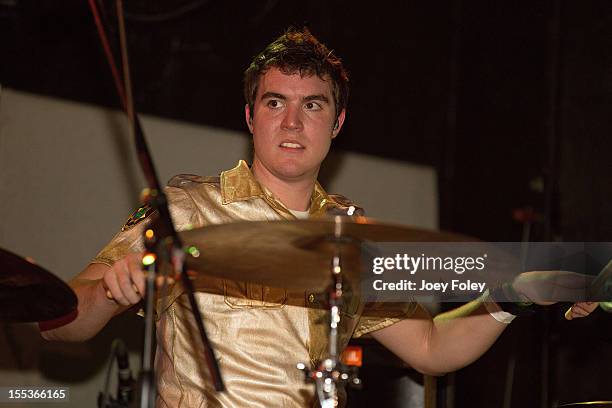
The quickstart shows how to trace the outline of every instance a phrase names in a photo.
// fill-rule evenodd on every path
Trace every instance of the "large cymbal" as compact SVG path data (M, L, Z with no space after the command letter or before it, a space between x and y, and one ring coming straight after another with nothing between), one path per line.
M52 320L66 315L77 308L77 298L71 288L61 280L46 270L8 251L0 249L0 321L19 322L30 322Z
M340 237L345 277L356 282L360 279L360 245L362 241L387 242L432 242L471 241L475 239L455 234L432 231L382 223L363 217L354 218L338 217L329 219L282 221L251 221L214 225L182 232L181 236L185 245L197 247L199 254L197 258L188 257L187 264L189 268L202 274L235 281L246 281L273 287L279 287L295 290L323 290L330 282L330 262L337 245L331 240L335 235Z

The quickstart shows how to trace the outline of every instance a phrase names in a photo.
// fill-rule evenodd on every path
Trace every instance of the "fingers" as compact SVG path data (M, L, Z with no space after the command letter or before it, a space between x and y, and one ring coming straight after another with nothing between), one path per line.
M145 274L142 268L142 254L132 254L127 256L128 263L128 267L129 273L133 288L140 296L144 295L146 289Z
M164 286L164 280L166 285L173 285L171 284L175 283L175 279L173 277L169 276L163 276L161 275L156 277L156 282L157 288L160 288Z
M122 290L120 289L118 280L116 274L115 270L119 267L119 263L123 261L121 260L116 262L113 266L105 272L103 278L102 283L104 288L106 292L106 297L111 300L121 305L127 306L129 304L128 300L124 297Z
M598 305L598 302L580 302L573 305L566 311L565 316L566 320L571 320L575 318L586 317L596 309Z
M599 305L599 302L581 302L576 305L578 306L580 310L584 312L584 316L586 316L593 312Z
M121 267L117 272L117 278L119 282L120 289L122 290L124 297L129 300L129 304L135 304L139 302L141 298L141 295L138 289L134 283L132 279L132 274L143 273L139 269L139 267L134 265L133 259L127 257Z
M144 288L144 273L140 267L140 256L134 257L139 254L133 254L116 262L104 275L103 280L103 285L106 290L106 297L121 305L126 306L137 304L141 299Z
M139 303L146 291L146 277L145 272L142 268L142 253L133 253L118 261L109 269L105 273L103 277L102 283L106 293L106 297L116 303L125 306L130 306ZM165 284L170 285L175 282L175 277L166 277L159 275L156 279L156 287L161 287Z

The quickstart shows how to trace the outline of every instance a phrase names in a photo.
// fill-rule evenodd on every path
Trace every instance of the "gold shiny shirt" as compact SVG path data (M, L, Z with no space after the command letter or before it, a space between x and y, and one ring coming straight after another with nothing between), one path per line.
M191 337L197 330L190 314L189 302L180 285L175 285L165 299L158 302L158 348L156 356L156 370L158 386L157 407L308 407L316 405L313 385L305 384L302 373L296 369L297 362L315 364L326 354L328 314L320 307L317 297L307 293L288 293L284 290L247 283L240 283L211 278L204 292L197 292L196 297L208 334L216 353L227 390L223 393L215 393L206 368L200 339ZM182 175L173 178L166 189L172 217L178 230L201 227L210 224L243 221L295 219L294 215L277 199L256 181L246 163L241 160L236 167L222 173L220 177L205 177ZM346 301L341 323L341 348L345 346L352 334L358 336L394 324L412 311L407 309L392 317L360 317L364 308L355 297ZM110 265L130 252L142 250L141 234L148 220L117 234L92 262ZM328 195L317 182L311 198L310 217L317 217L337 208L345 208L349 203L340 196Z

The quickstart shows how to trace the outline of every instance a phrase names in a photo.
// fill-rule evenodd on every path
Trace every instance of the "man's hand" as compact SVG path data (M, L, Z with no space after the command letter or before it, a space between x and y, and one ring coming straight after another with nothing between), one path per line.
M142 298L145 293L146 287L146 273L143 269L143 265L142 261L143 253L132 253L116 262L113 266L105 271L101 282L105 290L107 298L123 306L131 306L137 304ZM164 285L164 277L159 275L156 279L156 284L158 288ZM165 280L168 285L173 284L175 279L168 276Z
M78 314L75 320L66 325L44 331L40 334L47 340L78 341L88 340L99 332L113 316L120 314L134 305L139 303L145 293L146 283L146 273L143 269L142 257L144 253L132 253L114 263L112 267L99 263L90 264L82 272L68 283L78 297ZM158 276L156 280L157 287L161 287L164 283L171 284L175 281L174 277L168 277Z
M126 256L113 264L113 266L105 271L102 280L102 284L105 290L107 298L123 306L129 306L139 303L145 292L145 273L142 269L142 253L134 253Z
M599 302L580 302L576 303L566 311L565 316L566 320L571 320L575 318L579 318L588 316L591 313L599 306Z

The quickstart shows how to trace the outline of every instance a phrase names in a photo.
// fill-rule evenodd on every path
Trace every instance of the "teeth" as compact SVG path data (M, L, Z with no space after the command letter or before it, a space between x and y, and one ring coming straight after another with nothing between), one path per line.
M295 148L304 148L300 144L287 142L280 143L282 147Z

